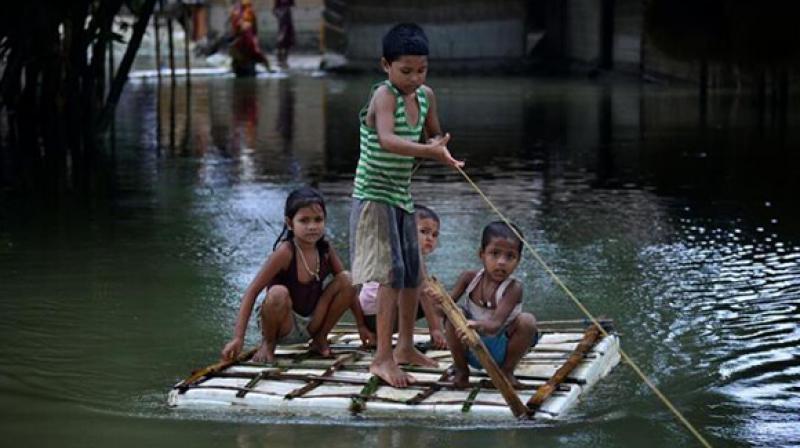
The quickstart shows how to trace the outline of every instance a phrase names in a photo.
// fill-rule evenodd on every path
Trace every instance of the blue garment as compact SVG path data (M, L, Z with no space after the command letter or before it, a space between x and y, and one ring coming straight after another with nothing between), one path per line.
M482 336L481 339L490 354L497 364L501 367L505 360L507 351L508 341L508 336L504 330L495 336ZM466 355L468 364L477 369L481 369L483 368L479 360L472 350L468 350ZM532 340L531 347L535 346L538 342L539 336L538 330L533 336Z
M508 340L506 333L504 331L495 336L482 336L481 339L490 354L497 364L501 366L505 360L507 350ZM467 360L469 365L477 369L482 369L482 366L479 360L472 350L467 350Z

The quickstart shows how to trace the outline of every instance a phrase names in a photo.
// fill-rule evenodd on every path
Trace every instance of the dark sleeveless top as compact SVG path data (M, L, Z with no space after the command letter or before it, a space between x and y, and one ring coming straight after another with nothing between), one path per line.
M310 316L313 312L317 305L323 290L323 281L331 272L330 258L328 254L323 254L321 249L318 248L320 261L319 281L313 279L307 283L302 283L298 280L296 246L290 240L289 244L292 251L292 257L289 267L285 270L278 273L269 285L268 288L275 285L283 285L288 289L291 299L294 312L304 317Z

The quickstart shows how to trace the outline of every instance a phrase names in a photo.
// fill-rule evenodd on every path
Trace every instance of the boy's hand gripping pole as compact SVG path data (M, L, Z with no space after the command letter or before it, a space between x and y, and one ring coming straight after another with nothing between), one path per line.
M531 414L529 408L524 405L517 394L508 378L500 369L495 361L489 353L476 331L468 326L467 320L438 280L432 277L428 281L441 297L440 304L445 315L455 328L461 330L466 336L468 346L474 352L495 386L500 392L515 417L520 418L530 418Z

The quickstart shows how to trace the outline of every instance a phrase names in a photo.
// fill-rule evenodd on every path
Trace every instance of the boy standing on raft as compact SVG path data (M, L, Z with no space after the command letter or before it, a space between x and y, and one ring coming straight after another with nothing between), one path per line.
M413 332L419 289L424 274L420 259L413 203L409 190L415 157L431 159L452 167L461 167L464 163L453 158L446 146L450 138L449 134L442 134L436 110L436 100L432 89L424 84L428 67L428 40L422 29L417 24L398 24L383 37L382 67L388 79L375 85L368 103L360 112L360 155L355 175L350 227L352 272L354 285L372 281L378 282L377 347L370 371L394 387L405 387L415 379L400 368L399 364L435 366L436 362L420 353L413 345ZM392 330L399 307L399 335L396 349L392 352Z

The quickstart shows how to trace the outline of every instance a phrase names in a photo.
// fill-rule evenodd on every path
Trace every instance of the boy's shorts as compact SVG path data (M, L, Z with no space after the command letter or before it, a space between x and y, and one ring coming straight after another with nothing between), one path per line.
M415 215L400 208L374 201L354 199L350 217L350 253L353 282L356 285L371 281L397 289L414 288L420 285L422 273Z
M507 351L508 341L508 335L504 329L495 336L480 336L489 353L498 365L501 366L505 360ZM483 369L479 359L472 350L467 350L467 361L470 366L477 369ZM530 347L534 346L538 343L539 335L538 330L534 335Z

